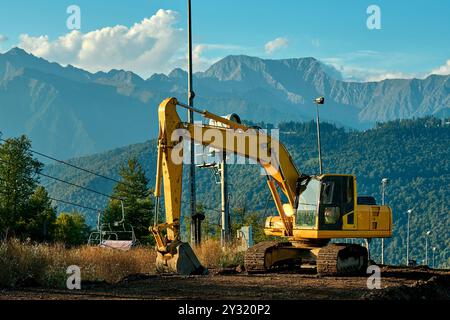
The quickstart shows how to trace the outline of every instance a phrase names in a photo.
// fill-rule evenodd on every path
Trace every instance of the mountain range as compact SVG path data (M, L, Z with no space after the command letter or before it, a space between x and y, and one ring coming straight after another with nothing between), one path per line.
M174 96L185 102L186 93L187 73L178 68L167 74L154 74L148 79L143 79L132 72L121 70L91 73L70 65L65 67L34 56L17 47L0 55L0 129L6 137L24 134L30 136L36 149L59 158L67 158L92 154L154 138L157 132L157 107L164 98ZM196 93L196 106L221 114L237 113L245 120L277 124L286 121L308 121L314 118L316 110L312 102L317 96L326 96L326 103L321 110L321 118L339 125L356 129L369 129L377 123L397 119L414 118L432 115L441 119L450 115L450 76L431 75L425 79L402 79L363 83L341 81L337 71L312 58L269 60L246 56L229 56L212 65L207 71L194 74L194 85Z

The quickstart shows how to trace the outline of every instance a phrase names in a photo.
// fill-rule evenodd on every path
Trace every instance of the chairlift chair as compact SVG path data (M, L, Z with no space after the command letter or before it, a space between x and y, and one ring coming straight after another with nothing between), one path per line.
M125 223L125 219L124 206L122 199L121 202L122 218L120 221L116 221L112 223L101 223L101 212L99 212L97 222L97 230L91 233L88 242L89 245L96 245L103 248L109 248L121 250L125 251L129 250L136 245L136 238L133 226L130 224Z

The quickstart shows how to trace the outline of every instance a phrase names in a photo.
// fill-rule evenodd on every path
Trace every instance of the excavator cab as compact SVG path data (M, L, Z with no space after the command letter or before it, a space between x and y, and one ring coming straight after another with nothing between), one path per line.
M323 275L350 274L364 272L368 262L368 252L366 248L355 244L344 244L337 242L331 242L332 239L359 238L365 239L390 237L392 233L392 212L390 207L377 205L372 202L358 202L357 192L356 177L352 175L334 174L325 174L318 176L305 176L301 178L301 184L298 188L299 192L295 203L298 207L294 210L289 203L283 204L283 211L292 223L292 231L286 228L286 224L280 216L267 217L264 234L274 236L283 237L289 241L283 244L263 243L248 251L245 260L247 269L253 272L259 272L267 270L278 264L292 261L315 262L318 273ZM264 256L264 260L257 260L259 256Z
M296 225L302 228L316 228L324 230L338 230L342 229L343 223L343 217L347 214L354 212L355 205L354 186L354 180L352 176L348 176L338 175L340 176L327 175L321 179L313 177L307 184L305 191L301 194L297 210Z
M329 174L319 176L311 176L304 180L298 199L297 208L290 217L293 221L293 239L321 239L344 238L370 238L377 237L381 238L391 236L392 210L387 206L381 206L371 202L358 201L356 179L355 175ZM265 231L266 235L275 235L282 236L286 234L279 216L267 218Z

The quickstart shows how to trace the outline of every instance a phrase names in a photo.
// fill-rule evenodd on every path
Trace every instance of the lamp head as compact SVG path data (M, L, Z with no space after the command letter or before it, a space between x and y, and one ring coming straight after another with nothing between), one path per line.
M325 98L323 97L319 97L315 99L314 102L315 104L319 105L323 105L325 101Z
M427 231L426 234L428 237L431 233L431 231Z
M382 180L382 184L387 184L389 181L389 179L387 178L383 178Z

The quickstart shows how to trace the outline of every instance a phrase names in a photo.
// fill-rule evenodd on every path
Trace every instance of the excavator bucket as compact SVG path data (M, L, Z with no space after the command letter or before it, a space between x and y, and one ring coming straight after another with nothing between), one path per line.
M156 265L156 272L164 274L194 275L204 275L208 273L207 269L202 266L194 252L191 247L188 243L180 242L175 248L172 253L165 253L157 252Z

